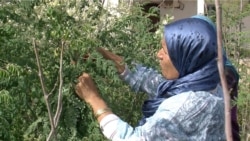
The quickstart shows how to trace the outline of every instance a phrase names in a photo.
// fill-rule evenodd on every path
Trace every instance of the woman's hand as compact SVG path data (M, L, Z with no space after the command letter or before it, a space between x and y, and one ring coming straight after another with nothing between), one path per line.
M107 115L110 114L112 114L112 111L110 110L103 112L100 114L98 115L97 112L98 114L98 110L109 109L106 103L101 97L98 92L97 88L89 74L85 73L83 73L78 79L78 83L76 86L76 92L78 96L86 102L89 103L92 108L94 113L99 116L96 117L99 122Z
M84 73L78 78L78 82L75 89L76 89L76 92L79 97L88 103L90 103L93 99L100 98L96 85L95 86L94 82L89 74L85 73Z
M106 59L110 60L114 62L117 69L118 73L120 73L120 74L124 72L125 68L125 63L124 65L123 59L122 57L115 54L109 51L102 48L97 48L97 50L101 55L102 53L102 56Z

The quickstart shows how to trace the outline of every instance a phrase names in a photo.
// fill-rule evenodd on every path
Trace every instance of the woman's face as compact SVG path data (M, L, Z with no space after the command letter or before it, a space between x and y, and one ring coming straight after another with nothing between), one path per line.
M159 60L159 62L163 76L167 79L170 80L177 79L179 76L179 74L172 62L168 53L167 47L166 44L165 39L162 39L161 44L162 44L162 48L158 51L157 56L157 57Z

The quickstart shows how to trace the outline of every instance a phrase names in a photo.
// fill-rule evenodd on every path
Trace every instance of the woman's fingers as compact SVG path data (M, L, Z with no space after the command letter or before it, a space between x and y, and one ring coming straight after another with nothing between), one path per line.
M89 84L87 84L85 79L88 77L88 74L84 73L78 78L78 82L75 88L77 94L83 99L85 98L85 95L88 90L88 86L87 85Z
M88 73L84 73L78 78L78 82L75 88L75 90L77 94L79 97L87 102L91 100L94 97L99 97L99 92L98 94L97 88L94 82L91 77Z

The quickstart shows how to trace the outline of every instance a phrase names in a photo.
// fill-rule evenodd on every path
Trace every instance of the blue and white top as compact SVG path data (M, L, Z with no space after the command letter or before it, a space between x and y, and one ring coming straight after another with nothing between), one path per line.
M161 103L156 111L152 116L148 117L143 125L134 128L114 114L111 114L103 118L100 123L100 126L104 135L109 139L113 141L195 141L193 140L202 141L217 141L226 140L224 129L224 106L222 88L218 85L215 90L207 91L189 91L174 95L166 99ZM150 99L154 99L157 93L157 88L161 82L165 81L165 78L159 73L153 69L144 67L139 65L133 72L126 68L125 72L120 77L131 86L133 90L146 92L149 96Z

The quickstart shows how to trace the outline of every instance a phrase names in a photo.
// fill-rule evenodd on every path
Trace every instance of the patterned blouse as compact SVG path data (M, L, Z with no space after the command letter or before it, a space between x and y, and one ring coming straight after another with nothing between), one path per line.
M154 115L146 119L146 124L134 128L114 114L111 114L103 118L100 123L100 126L103 133L107 138L113 141L217 141L226 140L224 129L224 110L223 95L221 87L218 84L217 88L209 92L203 91L194 92L192 91L182 93L168 98L161 103ZM120 77L131 86L133 90L146 92L152 100L156 94L157 86L166 79L155 70L138 65L134 71L127 69Z

